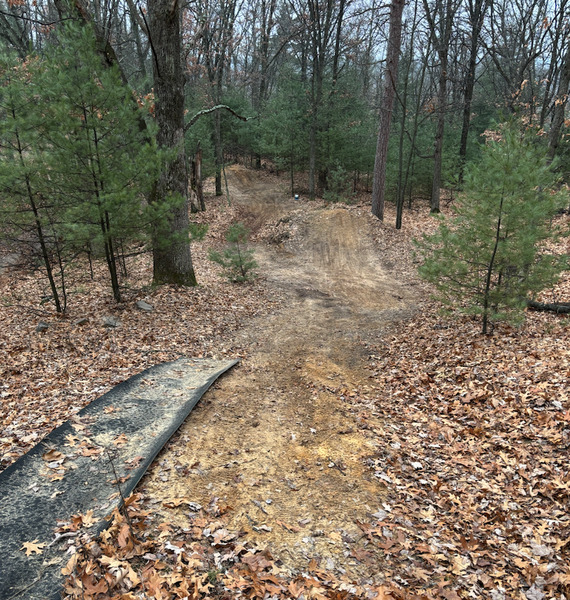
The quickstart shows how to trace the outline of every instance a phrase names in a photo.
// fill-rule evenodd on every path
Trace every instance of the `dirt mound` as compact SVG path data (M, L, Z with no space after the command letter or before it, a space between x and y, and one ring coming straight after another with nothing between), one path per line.
M250 352L244 363L208 393L144 482L143 488L156 501L155 509L168 521L183 527L188 526L188 513L181 508L167 510L162 503L183 496L200 504L221 503L227 529L242 533L248 541L271 548L272 553L293 570L305 568L309 559L320 558L328 568L366 580L377 574L377 568L355 559L363 536L358 524L383 507L384 487L365 466L366 458L375 453L375 440L369 432L371 422L378 426L382 416L375 413L368 399L367 342L379 339L389 322L409 314L415 299L383 269L372 237L370 220L356 209L295 201L283 190L254 173L235 166L227 173L231 196L250 227L260 235L286 224L288 233L278 244L257 244L255 248L260 274L286 298L284 310L256 320L236 341Z

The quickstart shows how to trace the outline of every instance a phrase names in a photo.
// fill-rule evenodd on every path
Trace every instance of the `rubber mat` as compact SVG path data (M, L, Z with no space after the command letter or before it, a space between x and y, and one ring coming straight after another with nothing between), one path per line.
M60 571L69 559L58 542L55 530L60 522L68 522L73 515L83 515L90 532L99 532L105 529L108 515L122 502L118 486L124 498L130 494L158 453L189 414L206 391L219 376L236 364L237 360L222 361L182 358L172 362L154 366L120 384L104 395L92 402L71 419L54 430L26 454L0 474L0 599L46 600L60 598L63 579Z

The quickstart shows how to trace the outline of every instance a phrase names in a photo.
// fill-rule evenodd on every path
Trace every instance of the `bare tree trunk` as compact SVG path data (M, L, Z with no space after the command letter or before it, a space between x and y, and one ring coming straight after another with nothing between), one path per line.
M395 97L401 42L402 16L405 0L391 0L390 24L386 63L382 104L380 112L380 121L374 169L374 176L372 198L372 213L383 221L384 211L386 171L387 156L394 101Z
M214 115L214 130L213 134L214 140L215 174L215 195L220 196L223 194L222 185L223 152L221 134L221 115L220 111L216 111Z
M443 143L446 113L447 87L447 54L445 54L441 63L438 87L437 114L437 120L435 137L434 142L434 156L432 186L430 207L432 213L440 213L440 197L442 173Z
M431 213L440 213L440 193L442 174L442 162L443 140L447 107L447 87L449 52L449 47L455 16L461 0L436 0L435 5L430 7L427 0L423 0L426 18L428 22L431 37L439 59L439 75L437 101L437 119L434 143L434 161L431 198Z
M180 19L181 8L179 0L148 0L149 25L153 52L154 89L156 98L155 115L158 126L157 141L159 147L175 152L165 161L156 189L154 201L159 203L170 196L180 196L183 200L171 213L168 219L168 232L162 226L157 229L153 247L154 283L159 284L168 283L184 285L197 285L192 263L187 232L189 228L188 205L188 176L185 162L184 139L184 72L182 66ZM169 236L165 239L160 239L163 233L186 232L184 236Z
M564 115L568 97L568 93L570 85L570 42L569 40L565 56L559 83L558 92L555 98L553 117L549 137L549 142L548 155L551 160L554 158L559 144L560 137L560 133L564 120Z
M310 103L311 114L309 129L309 194L312 199L316 194L316 178L318 166L318 137L321 130L320 123L323 100L323 88L328 50L334 28L334 20L335 0L326 0L322 4L317 0L307 0L307 4L309 20L308 24L309 28L308 35L310 39L312 60Z
M404 87L400 97L401 107L401 118L399 140L398 165L398 182L396 208L396 228L401 230L405 195L412 158L413 153L415 150L415 140L417 133L417 124L419 112L419 108L417 106L414 114L412 135L411 136L410 152L406 162L406 167L404 167L404 139L409 133L406 127L409 109L408 102L410 84L413 77L412 73L412 69L414 58L414 45L417 31L418 17L418 4L419 0L414 0L414 5L412 22L409 26L408 41L408 49L406 71L403 75ZM426 68L426 63L424 59L421 67L417 97L417 102L420 102ZM429 40L428 47L425 52L429 53Z
M136 53L140 75L143 81L146 81L147 77L147 71L146 66L145 53L143 49L143 45L141 40L139 22L137 18L136 9L132 0L129 3L129 10L131 22L131 27L133 34L135 43Z
M201 212L206 210L203 191L202 172L202 149L199 143L192 164L192 169L191 186L196 195L196 199Z
M255 111L259 115L264 107L268 98L269 76L268 71L270 62L269 59L269 50L271 34L275 23L274 17L277 3L276 0L261 0L261 13L260 17L261 21L261 29L260 33L261 39L259 50L259 84L253 98ZM257 169L261 169L262 162L261 155L258 150L255 157Z
M470 35L471 39L469 54L469 61L467 74L465 80L465 89L463 107L463 120L459 151L460 167L459 180L462 184L467 151L467 143L471 120L471 106L473 97L475 82L475 72L477 60L477 54L480 43L480 36L481 30L485 16L490 0L469 0L469 11L471 27Z

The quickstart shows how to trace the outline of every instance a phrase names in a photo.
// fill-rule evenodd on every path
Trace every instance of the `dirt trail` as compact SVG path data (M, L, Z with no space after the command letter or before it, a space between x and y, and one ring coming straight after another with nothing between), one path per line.
M223 517L228 530L243 532L246 540L270 549L290 569L305 569L309 558L321 559L322 565L361 579L374 574L350 555L362 533L357 524L382 508L383 486L365 465L365 458L374 454L376 442L368 425L381 420L366 399L373 396L364 341L380 337L388 322L405 317L413 305L413 296L381 267L366 217L341 207L299 209L299 203L242 168L234 166L228 176L234 202L238 202L253 229L290 217L296 223L297 233L280 246L257 244L256 253L260 273L287 298L285 309L258 319L239 334L239 345L249 348L249 358L208 392L169 448L162 454L142 486L156 500L156 508L169 521L181 526L188 525L188 511L184 505L168 511L161 503L182 496L206 506L214 496L232 508Z

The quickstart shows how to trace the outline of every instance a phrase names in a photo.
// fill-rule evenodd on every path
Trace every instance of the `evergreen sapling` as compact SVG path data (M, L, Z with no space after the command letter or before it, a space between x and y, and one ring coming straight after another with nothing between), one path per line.
M230 246L221 252L209 250L209 259L223 267L223 275L228 278L231 282L245 282L254 279L257 275L253 270L258 266L253 257L254 250L247 248L248 231L242 223L234 223L228 230L225 237Z
M534 130L525 131L516 123L506 123L483 148L481 160L468 171L465 182L466 191L458 200L454 217L448 220L442 218L438 232L417 242L424 261L419 270L420 275L435 286L437 299L459 311L481 317L482 333L487 334L495 321L503 320L516 324L522 321L528 298L554 283L567 264L566 258L552 255L545 250L545 241L560 235L551 220L564 201L561 194L555 192L556 179Z

